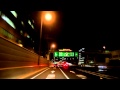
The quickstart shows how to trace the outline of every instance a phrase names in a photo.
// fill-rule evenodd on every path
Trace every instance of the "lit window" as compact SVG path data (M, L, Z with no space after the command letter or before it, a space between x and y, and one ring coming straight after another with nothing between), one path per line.
M27 38L30 38L29 34L28 36L27 34Z
M3 20L5 20L9 25L15 29L16 29L15 25L14 24L8 17L3 14L1 15L3 16L1 16Z
M32 25L31 26L34 30L34 26Z
M21 24L24 25L24 23L25 22L21 21Z
M20 32L21 36L23 33L23 31L21 29Z
M14 11L9 11L14 15L17 19L17 13Z
M31 25L30 19L29 21L28 19L28 23Z

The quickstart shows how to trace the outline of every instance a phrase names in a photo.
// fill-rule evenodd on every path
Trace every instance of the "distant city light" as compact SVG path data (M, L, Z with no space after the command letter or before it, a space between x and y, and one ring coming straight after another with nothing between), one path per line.
M3 16L1 16L3 20L5 20L9 25L15 29L16 29L15 25L14 24L8 17L3 14L1 15Z
M104 49L107 47L103 46L103 50Z
M14 15L17 19L17 13L14 11L9 11Z
M73 51L70 49L59 49L59 51Z

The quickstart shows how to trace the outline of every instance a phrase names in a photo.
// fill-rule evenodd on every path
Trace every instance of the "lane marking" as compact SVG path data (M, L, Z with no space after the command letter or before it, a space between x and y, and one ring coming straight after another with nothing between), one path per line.
M29 79L34 79L43 73L49 69L51 68L48 68L38 74L34 76L31 78Z
M19 77L15 77L13 78L20 79L24 79L37 73L41 71L46 69L48 67L44 68L43 68L39 70L29 73L23 75L17 76Z
M52 70L51 73L54 73L56 71Z
M86 79L87 77L83 75L79 74L77 75L75 75L81 78L82 79Z
M47 74L49 75L45 78L48 79L55 79L55 74Z
M75 73L75 72L70 70L71 73Z
M0 70L4 70L11 69L21 68L30 67L35 67L39 65L35 65L33 66L26 66L14 67L2 68L0 68Z
M62 71L59 67L60 70L67 79L71 79Z

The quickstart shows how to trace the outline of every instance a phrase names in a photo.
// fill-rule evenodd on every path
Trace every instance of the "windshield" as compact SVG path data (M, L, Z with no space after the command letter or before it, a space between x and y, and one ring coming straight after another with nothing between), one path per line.
M41 10L35 11L37 10L30 10L34 7L32 5L28 11L24 9L19 11L20 10L1 10L0 13L0 79L8 78L21 79L97 79L120 79L120 59L119 61L120 55L120 46L119 42L120 34L119 30L120 26L118 21L120 16L114 12L110 8L110 13L109 10L98 10L92 11L92 8L89 12L89 8L83 12L82 12L80 7L79 10L69 9L71 11L59 10L60 11L52 10ZM74 5L70 7L74 8Z

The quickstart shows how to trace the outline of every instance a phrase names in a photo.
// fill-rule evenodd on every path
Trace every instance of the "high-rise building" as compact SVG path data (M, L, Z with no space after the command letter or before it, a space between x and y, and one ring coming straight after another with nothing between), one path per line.
M24 47L37 53L38 53L39 36L39 34L36 29L35 26L34 21L31 15L31 12L15 11L0 11L0 37L4 38L8 40L13 43L22 47Z

